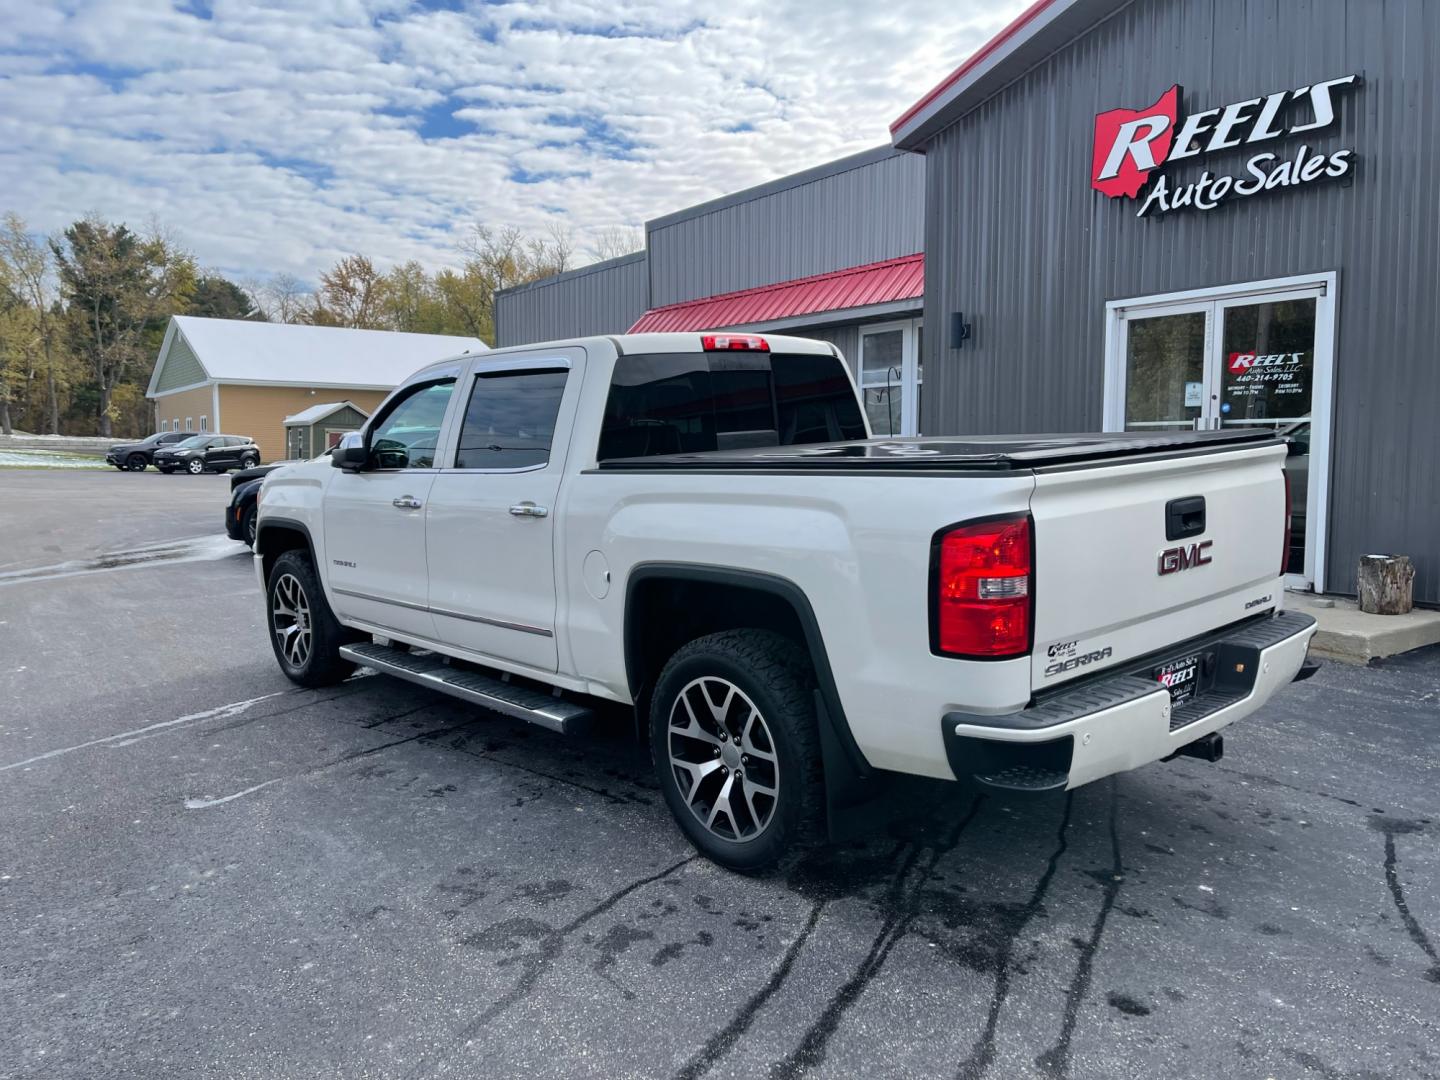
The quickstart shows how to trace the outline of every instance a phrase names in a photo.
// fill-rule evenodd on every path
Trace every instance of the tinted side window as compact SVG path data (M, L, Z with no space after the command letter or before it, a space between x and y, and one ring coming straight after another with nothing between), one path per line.
M371 432L370 439L371 458L375 468L382 469L433 468L439 433L454 386L454 379L420 386L392 407Z
M859 405L842 361L832 356L684 354L627 356L617 359L597 454L600 460L753 447L762 447L865 438L865 431Z
M775 365L774 372L781 446L836 441L859 440L866 438L864 423L850 379L841 361L833 357L799 355L786 357L784 363Z
M476 377L462 426L455 462L455 468L478 469L511 469L542 466L548 463L555 426L568 374L565 370L530 370L526 371L485 373Z

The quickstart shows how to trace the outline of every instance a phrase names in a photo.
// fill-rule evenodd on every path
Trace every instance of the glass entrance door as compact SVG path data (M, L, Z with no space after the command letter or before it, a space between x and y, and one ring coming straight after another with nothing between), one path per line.
M860 381L866 411L874 437L881 437L918 434L919 409L923 378L921 363L921 324L918 319L862 327L860 333Z
M1220 390L1212 425L1222 427L1260 427L1274 430L1292 439L1286 465L1291 491L1292 541L1286 570L1292 575L1305 576L1306 534L1317 312L1317 297L1301 297L1259 303L1244 301L1220 304L1221 332Z
M1191 430L1203 424L1206 412L1205 373L1208 350L1209 314L1206 310L1185 310L1140 317L1128 322L1124 374L1125 396L1123 424L1125 430Z
M1105 421L1106 430L1201 430L1240 427L1268 427L1292 440L1285 468L1291 482L1292 542L1287 563L1287 585L1310 588L1317 580L1324 521L1324 480L1328 464L1328 429L1333 285L1326 284L1271 290L1241 287L1232 292L1110 304Z

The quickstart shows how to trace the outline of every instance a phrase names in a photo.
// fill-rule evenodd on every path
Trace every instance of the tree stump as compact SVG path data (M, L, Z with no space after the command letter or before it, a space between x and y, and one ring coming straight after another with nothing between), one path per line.
M1362 612L1385 615L1396 615L1411 612L1413 605L1414 568L1408 555L1365 555L1360 558L1357 577L1358 582L1359 607Z

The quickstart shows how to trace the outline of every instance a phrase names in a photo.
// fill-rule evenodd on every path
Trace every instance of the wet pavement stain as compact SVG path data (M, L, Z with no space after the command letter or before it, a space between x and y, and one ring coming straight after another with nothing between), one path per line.
M1107 994L1106 1001L1108 1005L1124 1015L1132 1017L1141 1017L1150 1015L1152 1009L1129 995L1118 992L1112 991Z
M1396 838L1424 833L1429 825L1429 819L1412 820L1389 817L1372 817L1367 819L1368 826L1384 835L1384 876L1393 903L1411 940L1431 962L1423 977L1431 983L1440 984L1440 955L1428 934L1411 911L1400 876Z

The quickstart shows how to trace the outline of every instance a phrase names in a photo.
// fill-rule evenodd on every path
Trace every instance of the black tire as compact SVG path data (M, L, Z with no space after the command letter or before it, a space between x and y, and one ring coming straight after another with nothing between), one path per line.
M318 581L310 556L305 551L293 550L284 553L277 559L269 575L266 592L266 623L273 651L284 674L294 682L307 687L321 687L338 683L354 672L355 665L341 658L338 651L341 645L355 639L356 635L342 627L334 617ZM301 634L308 630L309 642L296 642L290 627L299 625ZM293 614L302 608L295 603L297 587L304 612L303 618Z
M257 467L260 462L258 456L251 455L247 455L241 458L240 469L249 469Z
M126 471L141 472L145 471L149 464L149 462L145 455L140 453L135 453L128 456L125 462Z
M255 544L258 513L258 508L253 505L246 510L242 519L241 526L242 539L253 551Z
M166 475L172 475L175 471L175 467L158 467L160 472Z
M204 461L199 459L192 459L186 466L186 470L192 475L201 475L207 470Z
M824 779L814 700L815 679L808 655L792 640L770 631L745 629L712 634L687 643L668 660L657 683L650 707L651 753L660 785L677 824L698 850L716 863L739 872L761 871L821 840L824 821ZM740 799L716 809L728 785L729 795ZM717 737L720 726L716 713L723 712L726 735ZM691 725L682 692L698 720ZM758 730L751 724L753 713L761 720ZM771 762L764 761L767 741ZM727 686L740 692L728 697Z

